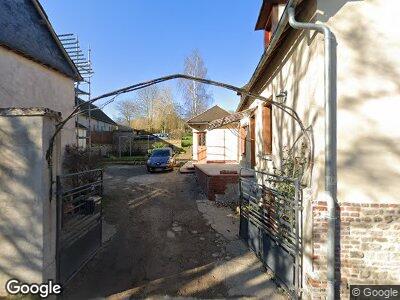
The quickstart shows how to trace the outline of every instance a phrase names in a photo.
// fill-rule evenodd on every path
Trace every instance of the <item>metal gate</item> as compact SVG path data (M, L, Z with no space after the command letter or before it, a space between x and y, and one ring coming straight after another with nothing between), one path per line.
M103 184L103 171L99 169L58 176L57 177L57 236L56 244L57 280L61 283L66 283L95 253L102 243L102 206Z
M301 231L302 217L302 191L298 180L255 171L255 177L246 177L240 176L240 230L239 235L257 255L263 263L265 265L274 272L276 276L293 298L298 298L301 290L302 246Z

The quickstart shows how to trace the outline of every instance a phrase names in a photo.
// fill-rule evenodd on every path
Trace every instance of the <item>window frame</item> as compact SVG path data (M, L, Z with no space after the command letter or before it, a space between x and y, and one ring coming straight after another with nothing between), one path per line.
M273 137L273 133L272 120L273 114L272 105L270 104L265 104L262 108L262 127L263 149L263 154L266 155L272 155L273 147L272 148Z
M206 132L204 131L200 132L197 132L198 141L197 144L200 148L201 147L206 146Z

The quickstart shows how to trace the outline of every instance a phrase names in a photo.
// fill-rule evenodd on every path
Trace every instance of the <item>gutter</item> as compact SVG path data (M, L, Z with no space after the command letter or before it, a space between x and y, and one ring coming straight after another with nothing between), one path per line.
M247 85L246 89L250 92L260 74L262 68L270 57L274 51L281 37L285 30L286 26L288 23L288 11L289 7L298 5L296 4L303 0L289 0L285 7L284 11L278 23L277 27L267 48L264 52L259 63L258 64L250 80ZM246 95L240 102L236 111L239 112L242 108L243 105L247 98Z
M329 28L324 24L306 23L295 21L295 5L287 7L289 25L295 29L306 30L314 30L324 34L324 78L325 100L325 192L327 197L328 215L327 254L327 300L335 300L335 288L336 284L335 273L335 248L336 232L335 228L336 220L337 188L337 138L336 133L337 121L336 117L337 105L337 88L336 67L337 63L336 54L336 44L335 37Z

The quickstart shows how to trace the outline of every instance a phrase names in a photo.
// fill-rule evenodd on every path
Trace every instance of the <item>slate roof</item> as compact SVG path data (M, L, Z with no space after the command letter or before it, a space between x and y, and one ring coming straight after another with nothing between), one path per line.
M0 45L16 52L30 59L47 66L60 72L76 81L82 80L78 70L66 52L53 29L43 9L37 0L0 0Z
M187 121L188 124L207 124L210 122L230 115L231 114L217 105L215 105L215 106L196 116Z
M114 125L118 125L115 122L100 109L95 105L94 104L90 104L90 108L91 110L90 112L91 118L100 121L110 124ZM81 99L76 97L76 105L80 105L81 103L85 103L81 106L81 110L85 111L81 114L88 117L89 117L89 113L88 108L89 110L89 104L84 101Z

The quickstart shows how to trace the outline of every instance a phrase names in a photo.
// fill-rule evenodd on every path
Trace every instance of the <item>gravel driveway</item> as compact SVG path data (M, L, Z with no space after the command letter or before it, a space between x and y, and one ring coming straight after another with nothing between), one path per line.
M235 298L246 297L264 299L279 299L286 298L281 294L277 293L278 289L258 260L237 238L237 217L227 208L219 207L204 198L192 174L180 174L176 171L165 173L148 174L143 166L126 166L121 165L107 167L105 175L105 198L104 202L105 236L113 235L94 258L74 277L65 290L64 299L79 299L108 298L112 299L173 297L214 298Z

